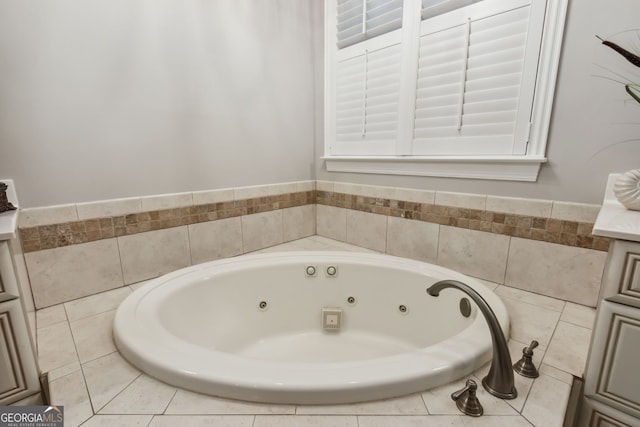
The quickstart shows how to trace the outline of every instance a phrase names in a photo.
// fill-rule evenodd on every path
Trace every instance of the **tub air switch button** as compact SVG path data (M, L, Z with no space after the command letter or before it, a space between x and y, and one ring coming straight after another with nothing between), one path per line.
M326 270L327 275L330 276L335 276L337 273L337 267L335 266L328 266Z
M308 267L307 265L305 272L307 277L308 276L315 276L316 274L316 267L311 265L310 265Z

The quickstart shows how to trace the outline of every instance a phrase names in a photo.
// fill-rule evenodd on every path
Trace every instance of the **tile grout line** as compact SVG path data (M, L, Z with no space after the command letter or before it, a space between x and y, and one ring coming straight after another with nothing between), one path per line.
M103 409L107 406L123 392L130 386L139 378L144 374L140 371L138 371L139 373L135 378L128 383L118 392L110 399L100 408L99 407L98 411ZM100 414L96 411L93 415L117 415L115 414ZM112 353L114 352L110 353L108 354L114 354Z

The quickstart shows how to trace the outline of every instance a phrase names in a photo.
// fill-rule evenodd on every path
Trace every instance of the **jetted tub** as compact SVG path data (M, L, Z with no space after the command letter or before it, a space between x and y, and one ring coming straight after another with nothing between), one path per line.
M257 402L313 404L343 403L387 398L424 390L462 378L489 361L491 356L491 338L484 318L472 301L470 317L461 315L460 300L467 296L459 290L445 288L437 298L426 294L426 288L442 279L459 280L476 289L492 307L507 337L509 322L505 306L492 291L474 279L448 269L425 263L381 254L344 252L282 252L242 256L189 267L152 280L130 295L119 307L114 321L114 338L119 351L130 362L146 373L167 383L202 393Z

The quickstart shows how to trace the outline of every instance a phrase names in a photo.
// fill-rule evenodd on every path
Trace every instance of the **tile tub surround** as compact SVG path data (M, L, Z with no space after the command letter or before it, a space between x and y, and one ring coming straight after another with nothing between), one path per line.
M479 278L587 305L594 305L609 240L590 235L598 206L540 200L362 185L322 181L304 181L289 183L103 201L23 210L20 217L20 233L37 306L44 307L150 278L187 265L240 254L315 234L378 251L439 264ZM104 271L122 270L124 278L93 272L89 254L97 254L91 244L111 241L117 255ZM55 277L95 277L92 288L70 281L63 292L58 292ZM50 259L63 259L69 262L52 264L56 273L39 267L50 264ZM542 255L539 261L546 273L529 262L532 254ZM572 262L562 270L552 254ZM136 256L143 248L150 254Z
M116 199L113 205L103 202L93 204L91 209L77 205L78 213L98 215L104 212L120 212L117 216L77 220L47 225L46 209L27 210L21 224L40 224L21 228L23 246L29 248L24 255L37 308L42 308L149 279L189 265L246 253L315 234L315 198L313 181L274 186L249 187L231 190L219 190L149 198L141 198L140 204ZM73 210L53 207L54 219L58 220ZM145 206L163 207L159 210L126 213L126 208L137 209ZM180 206L195 199L202 204Z
M498 199L484 196L447 193L439 198L436 192L435 202L421 202L320 190L316 191L316 204L335 207L387 216L395 217L509 236L601 251L608 251L609 239L591 235L594 222L566 219L503 212L507 206L520 205L524 206L528 203L522 199L515 199L509 204L506 198L501 198L502 203L491 204L502 211L495 211L478 208L485 205L479 201ZM527 201L533 212L544 213L544 210L536 206L536 201ZM476 208L462 207L465 203ZM438 204L438 200L447 204ZM569 213L563 217L572 217ZM585 215L581 220L587 220ZM551 208L547 213L551 215ZM559 212L565 213L566 209ZM553 206L549 201L549 207Z
M20 226L20 232L24 253L56 248L147 232L231 218L307 205L315 203L315 192L311 190L291 193L178 207L81 220L76 220L32 226ZM160 205L159 198L154 198L153 206Z
M37 311L39 354L49 373L52 404L65 405L65 426L121 425L156 426L172 425L261 426L287 427L292 426L415 427L421 425L438 426L547 427L562 426L574 372L581 374L584 364L586 334L572 335L575 328L590 330L595 310L558 300L487 282L508 305L513 322L511 338L509 344L513 361L517 360L530 337L536 337L543 343L534 352L534 363L540 367L541 376L534 380L515 375L519 398L509 401L497 399L479 388L478 395L486 413L481 418L472 418L460 414L450 396L451 392L462 387L465 379L431 390L385 400L343 405L276 405L247 402L201 395L167 385L143 374L120 357L114 348L111 336L111 320L118 305L132 290L132 285ZM313 236L264 249L259 252L299 250L338 250L367 251L359 247L317 236ZM470 376L479 382L489 368L485 366Z
M532 292L589 306L595 307L610 240L591 235L593 223L598 206L560 202L414 190L359 186L318 181L316 193L317 213L317 234L323 236L387 253L425 261L450 268L472 276ZM548 216L531 216L525 212Z

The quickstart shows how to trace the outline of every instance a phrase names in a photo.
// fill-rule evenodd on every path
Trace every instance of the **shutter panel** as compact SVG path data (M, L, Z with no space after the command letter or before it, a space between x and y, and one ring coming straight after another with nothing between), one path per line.
M400 28L402 24L403 0L338 0L337 7L337 47L340 49L389 32Z
M335 117L336 139L331 153L338 155L361 154L365 152L372 155L394 154L397 132L399 95L401 77L400 72L401 45L396 43L370 51L365 51L358 55L338 61L336 72L336 102Z
M421 10L422 19L427 19L432 17L437 16L450 11L464 7L483 0L422 0L422 12Z
M522 136L523 132L517 132L518 127L527 126L533 97L525 102L520 101L528 39L530 5L511 6L496 13L485 10L490 1L483 2L482 15L463 20L464 10L430 19L422 23L420 42L414 132L413 154L452 155L460 154L475 155L490 155L513 154L516 146L526 145L526 141L516 141L516 135Z

